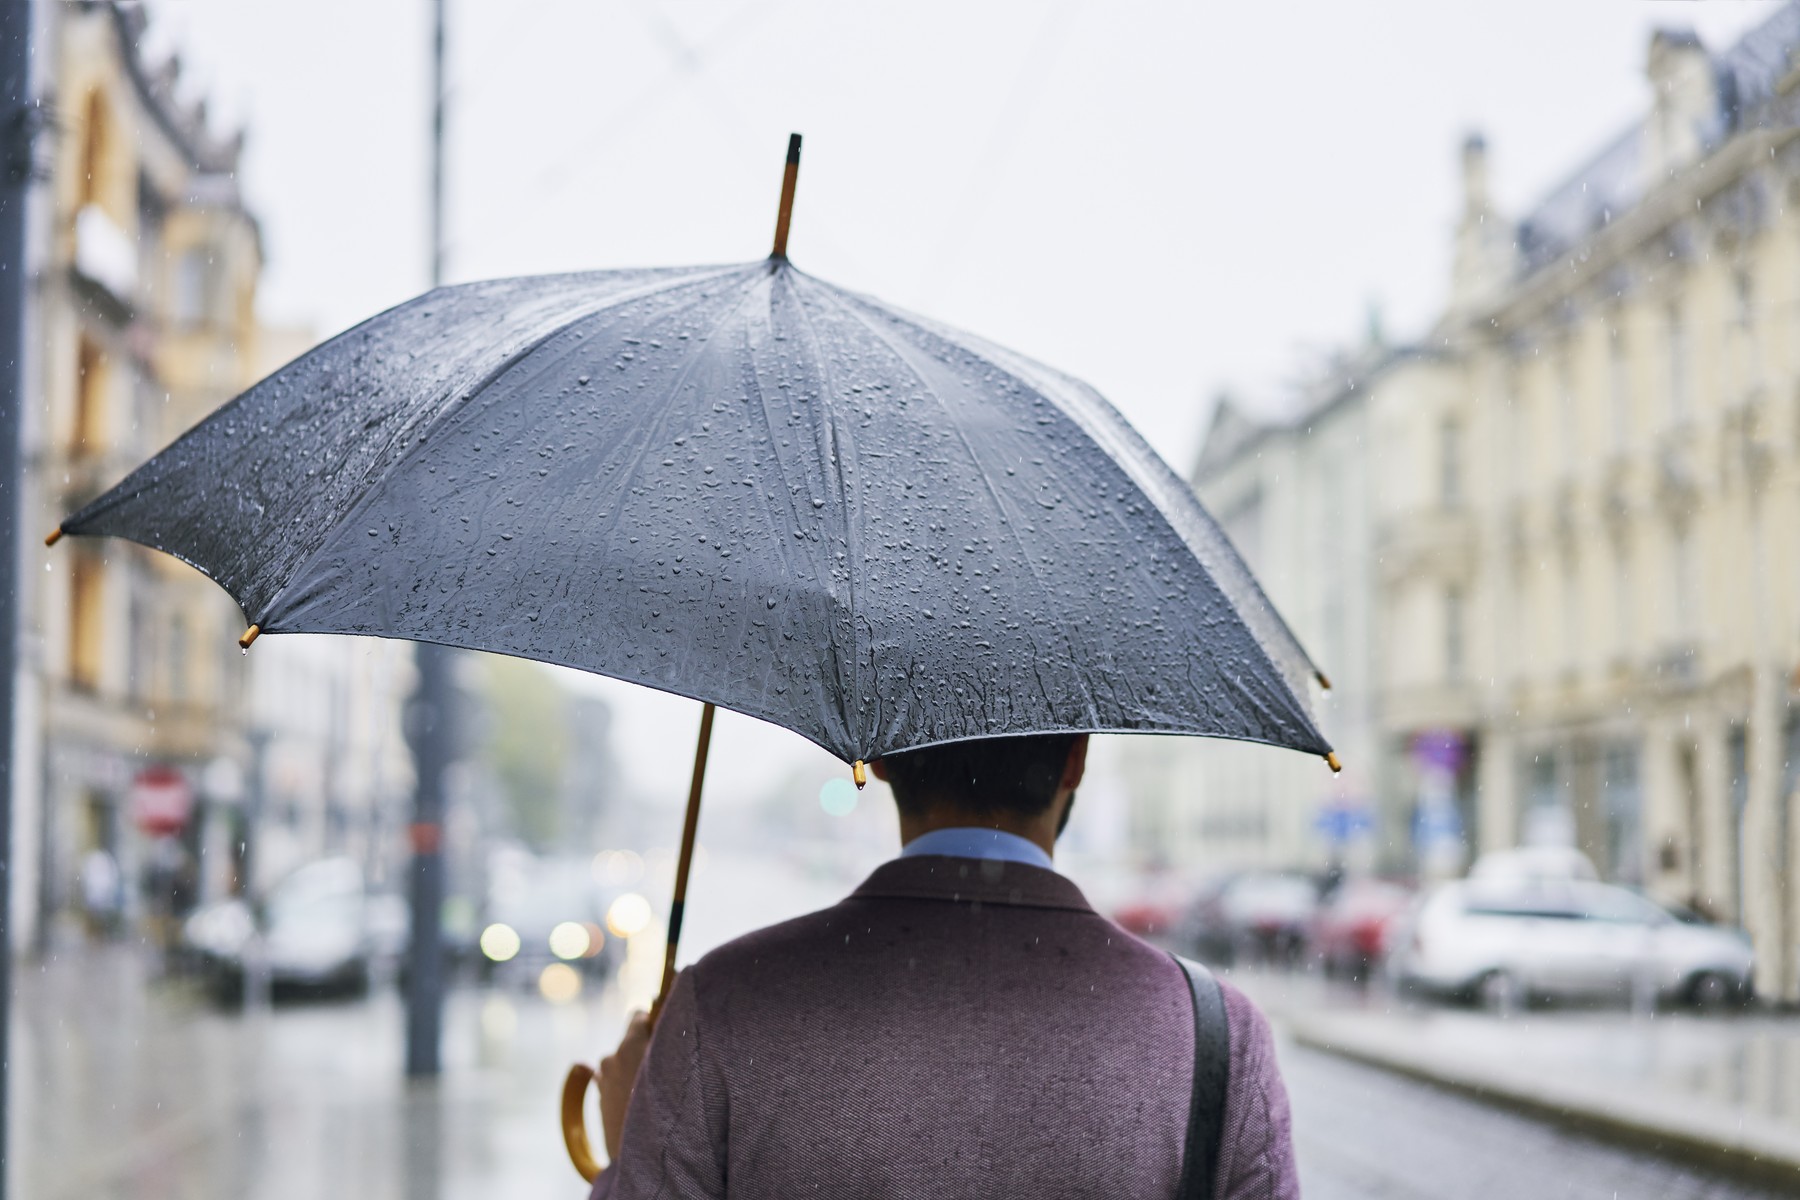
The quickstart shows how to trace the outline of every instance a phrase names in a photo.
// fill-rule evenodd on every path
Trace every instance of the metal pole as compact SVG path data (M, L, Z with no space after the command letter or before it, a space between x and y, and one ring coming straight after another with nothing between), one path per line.
M414 812L409 832L412 859L410 875L411 924L406 1021L406 1075L427 1078L439 1074L444 983L441 916L445 887L442 835L445 804L444 777L454 748L451 650L441 646L419 642L414 650L418 679L410 721L416 780ZM446 0L434 0L431 189L431 286L442 284L444 252L443 188Z
M31 135L35 116L30 107L30 41L34 9L28 0L0 4L0 135L4 140L0 176L0 571L5 575L0 590L0 1200L6 1195L9 1064L10 970L12 955L12 803L15 781L15 695L21 578L19 528L21 514L20 433L24 395L23 363L25 309L28 300L25 251L25 208L33 170Z

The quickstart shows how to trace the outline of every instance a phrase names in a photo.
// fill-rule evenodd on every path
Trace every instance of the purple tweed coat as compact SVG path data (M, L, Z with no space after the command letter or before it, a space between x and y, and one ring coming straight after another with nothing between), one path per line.
M1168 957L1095 913L1074 884L1055 872L1013 862L922 856L885 863L848 898L831 908L750 934L708 954L678 977L634 1088L619 1159L596 1180L593 1198L992 1197L1173 1197L1179 1180L1191 1088L1194 1018L1186 977ZM1229 1092L1215 1195L1224 1200L1298 1197L1288 1106L1265 1019L1239 991L1224 985L1231 1041Z

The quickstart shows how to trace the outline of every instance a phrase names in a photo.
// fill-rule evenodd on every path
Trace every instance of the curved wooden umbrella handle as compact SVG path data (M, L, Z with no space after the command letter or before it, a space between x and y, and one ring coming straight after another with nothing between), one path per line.
M562 1130L565 1147L575 1168L585 1181L592 1183L602 1169L594 1156L585 1125L584 1104L589 1084L596 1078L594 1069L584 1063L576 1063L569 1070L563 1087L561 1110Z

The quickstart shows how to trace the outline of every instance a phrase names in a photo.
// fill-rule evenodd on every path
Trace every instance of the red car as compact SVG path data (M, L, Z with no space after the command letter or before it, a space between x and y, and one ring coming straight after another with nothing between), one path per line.
M1343 973L1359 979L1386 956L1389 931L1413 900L1412 890L1400 884L1375 878L1352 878L1345 879L1317 909L1310 927L1311 951L1329 974Z

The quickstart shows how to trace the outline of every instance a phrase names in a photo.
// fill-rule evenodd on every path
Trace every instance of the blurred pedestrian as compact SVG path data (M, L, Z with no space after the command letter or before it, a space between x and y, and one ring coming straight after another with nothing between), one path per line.
M1196 1075L1196 999L1182 965L1098 915L1051 857L1084 771L1086 734L980 740L909 751L870 764L894 789L904 849L838 906L741 937L703 957L679 976L655 1027L640 1014L600 1069L602 1125L612 1163L595 1181L593 1197L975 1196L1287 1198L1298 1196L1286 1098L1265 1020L1241 993L1221 983L1230 1068L1212 1179L1183 1180Z
M83 857L79 877L85 919L90 936L98 940L112 937L117 934L123 898L122 879L116 859L105 847L95 846Z

